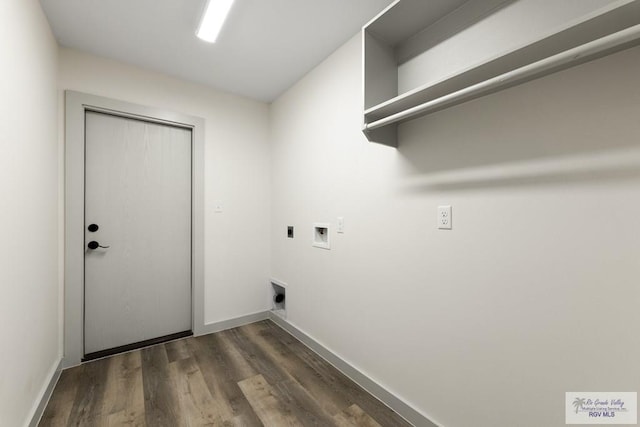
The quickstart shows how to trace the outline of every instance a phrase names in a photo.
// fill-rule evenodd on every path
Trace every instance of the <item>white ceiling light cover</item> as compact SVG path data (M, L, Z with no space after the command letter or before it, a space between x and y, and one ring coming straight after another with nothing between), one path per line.
M233 4L234 0L209 0L199 26L197 36L201 39L208 42L213 43L217 40L219 34L225 22L231 8Z

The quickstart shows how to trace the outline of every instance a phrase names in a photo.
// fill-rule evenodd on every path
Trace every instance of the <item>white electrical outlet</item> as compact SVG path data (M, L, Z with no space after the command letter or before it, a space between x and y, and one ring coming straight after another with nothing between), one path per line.
M337 220L337 233L344 233L344 218L342 217L338 217Z
M438 206L437 219L437 224L439 229L452 229L452 207L449 205L445 206Z

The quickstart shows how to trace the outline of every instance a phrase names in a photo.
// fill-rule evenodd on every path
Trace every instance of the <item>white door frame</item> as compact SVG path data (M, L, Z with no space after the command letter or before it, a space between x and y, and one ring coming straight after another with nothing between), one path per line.
M192 133L192 304L192 329L195 335L204 334L204 119L73 91L65 91L65 263L64 322L64 350L63 367L78 365L83 357L84 299L84 265L85 239L84 235L85 153L85 111L100 112L191 129Z

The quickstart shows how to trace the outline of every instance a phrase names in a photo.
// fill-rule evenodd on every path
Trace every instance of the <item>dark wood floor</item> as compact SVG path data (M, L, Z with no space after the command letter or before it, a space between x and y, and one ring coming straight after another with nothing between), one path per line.
M404 426L410 425L290 335L268 320L206 336L187 338L91 362L63 371L39 426L147 426L151 427L202 426Z

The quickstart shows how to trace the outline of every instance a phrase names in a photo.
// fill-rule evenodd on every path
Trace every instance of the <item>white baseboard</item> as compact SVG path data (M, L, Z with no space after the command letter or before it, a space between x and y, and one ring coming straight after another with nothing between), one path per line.
M327 348L280 316L270 313L270 320L300 341L321 357L340 371L406 420L417 427L443 427L429 419L429 418L377 383Z
M260 321L269 319L269 311L263 311L217 322L208 323L201 329L197 335L204 335L229 329Z
M43 387L37 404L33 410L33 414L30 418L30 420L27 425L30 427L37 427L56 385L62 371L63 362L60 359L49 374L49 381Z

